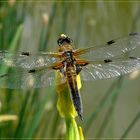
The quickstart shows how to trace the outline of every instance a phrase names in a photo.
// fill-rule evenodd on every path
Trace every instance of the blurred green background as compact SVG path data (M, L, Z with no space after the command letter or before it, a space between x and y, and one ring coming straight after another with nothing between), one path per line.
M85 1L35 1L21 1L9 0L7 1L0 1L0 49L11 50L34 51L32 52L43 51L55 51L57 45L56 41L60 34L64 33L71 37L74 41L75 48L94 46L115 38L126 35L131 32L140 32L140 5L139 1L98 1L98 0L83 2ZM77 119L78 123L82 126L85 135L85 139L94 138L106 138L104 139L113 138L123 139L128 138L140 138L140 120L139 122L140 114L140 80L139 71L135 72L135 73L118 78L88 82L83 82L83 86L81 91L81 95L83 100L84 116L84 121L82 122ZM3 140L7 138L27 139L39 138L58 139L65 138L65 127L64 120L59 115L56 108L56 102L57 98L53 86L40 89L33 89L29 91L21 90L0 89L0 138ZM134 50L134 55L135 55L140 57L140 50L138 49ZM6 69L1 68L0 71L6 71Z

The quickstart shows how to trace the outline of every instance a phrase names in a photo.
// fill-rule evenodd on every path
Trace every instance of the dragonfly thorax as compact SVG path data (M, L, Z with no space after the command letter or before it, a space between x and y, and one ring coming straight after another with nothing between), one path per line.
M69 44L67 44L59 46L58 51L61 52L65 52L72 51L73 50L73 46Z
M64 52L64 53L66 60L65 61L67 65L73 65L74 62L73 53L72 51L68 51Z

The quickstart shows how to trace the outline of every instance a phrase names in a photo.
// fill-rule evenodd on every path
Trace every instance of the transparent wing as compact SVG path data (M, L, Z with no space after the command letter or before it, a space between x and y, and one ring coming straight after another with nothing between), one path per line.
M94 60L103 60L109 58L115 57L119 55L121 55L125 53L130 51L138 46L140 46L140 34L136 33L133 33L129 34L129 36L108 41L106 44L102 45L89 48L85 49L81 49L77 50L76 51L77 54L81 54L81 59Z
M93 61L88 65L84 67L83 68L80 74L82 80L89 81L87 80L92 80L103 79L110 78L118 76L132 72L135 70L140 68L140 58L128 57L130 58L122 58L109 60L108 58L108 60L100 61Z
M27 71L27 70L16 69L12 68L8 73L0 74L0 87L2 88L19 89L28 89L37 88L41 88L49 86L53 84L57 84L55 82L55 71L48 68L38 69L31 69ZM65 78L62 78L59 84L60 84L65 82Z
M27 69L31 69L35 67L49 66L50 65L56 62L58 58L52 57L54 55L58 53L42 53L34 54L27 52L16 52L14 53L6 51L0 51L0 64L3 65L9 66L12 67L19 67Z

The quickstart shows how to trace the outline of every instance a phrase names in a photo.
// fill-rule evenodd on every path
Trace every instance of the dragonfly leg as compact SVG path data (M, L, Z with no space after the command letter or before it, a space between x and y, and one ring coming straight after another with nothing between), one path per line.
M76 64L76 74L79 74L82 69L82 68L83 67L78 64Z
M80 74L79 73L82 69L82 67L87 65L88 63L89 65L89 62L84 60L77 59L76 62L76 74Z
M66 76L66 73L63 67L60 69L60 71L64 76Z

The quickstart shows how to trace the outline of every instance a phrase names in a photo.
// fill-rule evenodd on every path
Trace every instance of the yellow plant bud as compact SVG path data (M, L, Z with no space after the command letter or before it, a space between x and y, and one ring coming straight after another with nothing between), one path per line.
M76 112L75 108L71 99L70 90L68 86L67 82L61 83L62 80L60 80L64 78L62 74L60 72L56 72L56 91L58 96L57 107L58 110L60 115L62 116L60 117L69 118L75 118L77 116L77 112ZM77 77L77 81L78 89L82 88L81 87L81 82L79 74Z

